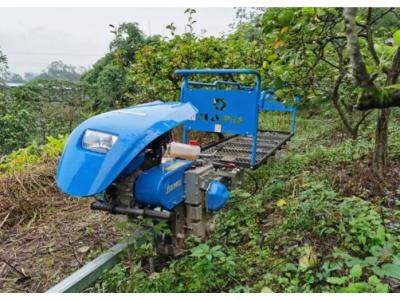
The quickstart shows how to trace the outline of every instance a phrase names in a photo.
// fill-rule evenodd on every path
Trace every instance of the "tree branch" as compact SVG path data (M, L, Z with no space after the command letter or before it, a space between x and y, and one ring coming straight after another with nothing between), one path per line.
M396 84L398 78L400 74L400 47L398 47L393 57L392 64L391 68L388 71L388 85L391 85Z
M372 28L372 19L371 21L372 15L372 8L368 8L367 20L366 27L365 25L367 40L368 48L377 67L378 66L380 65L380 60L375 50L374 46Z
M339 89L345 74L341 73L338 77L335 82L331 97L332 102L335 108L338 112L341 119L348 132L352 133L353 135L353 131L351 126L347 119L345 114L339 104L338 101L340 97L339 94Z
M389 8L389 9L382 13L378 16L372 20L370 24L373 25L375 23L380 19L390 12L393 12L394 8Z
M362 116L359 121L355 124L354 129L356 131L358 131L358 129L363 122L366 118L372 111L373 110L369 110L364 112L363 111Z
M356 25L355 20L357 12L357 8L344 8L343 12L344 16L345 25L345 29L347 40L348 50L352 66L353 66L353 75L358 85L364 88L374 88L374 86L367 71L366 67L361 54L360 47L358 41L358 35L356 32Z

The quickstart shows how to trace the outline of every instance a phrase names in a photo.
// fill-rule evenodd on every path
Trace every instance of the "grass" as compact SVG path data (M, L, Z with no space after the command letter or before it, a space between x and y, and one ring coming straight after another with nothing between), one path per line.
M287 147L261 167L251 172L257 179L261 188L257 194L249 198L255 184L250 180L245 181L241 189L233 191L228 205L215 215L216 227L206 244L194 238L189 239L190 248L187 254L177 259L155 258L153 246L146 241L135 248L137 256L129 256L109 271L88 291L119 292L387 292L400 292L400 199L400 140L399 115L394 114L390 126L390 168L385 181L378 181L371 175L370 163L373 146L373 124L368 123L363 127L359 138L353 141L344 135L339 121L329 112L311 117L302 114L298 119L297 133ZM18 276L3 264L0 274L6 271L6 281L0 283L9 290L41 291L65 275L56 265L64 269L77 259L83 261L97 254L97 250L115 229L130 231L140 225L150 226L146 219L138 223L114 222L109 217L103 222L97 222L96 215L82 223L82 216L87 214L87 205L76 208L54 188L55 163L65 141L65 137L60 139L49 139L49 143L43 146L33 146L16 151L2 160L0 182L4 185L0 213L5 244L20 247L19 261L8 261L28 275L39 274L25 283L18 283ZM289 115L262 115L260 120L263 129L288 130ZM48 234L44 240L40 232L60 232L55 223L68 227L69 231L59 235L59 242ZM29 251L38 251L46 255L35 255L35 262L29 259ZM42 264L42 269L35 273L33 264ZM155 268L149 268L149 257L155 260ZM67 205L66 211L58 215L63 205ZM9 208L13 209L13 214L7 217ZM79 253L87 249L91 244L89 253ZM92 239L101 231L100 239ZM75 248L75 259L70 250ZM19 234L18 241L12 239ZM69 260L65 256L68 248ZM64 264L57 263L61 258ZM63 245L61 250L56 245Z
M247 199L252 186L250 181L244 183L242 189L234 191L228 206L216 215L216 228L208 242L191 241L193 247L186 256L168 262L163 268L151 270L143 263L144 259L127 260L116 266L99 281L93 289L97 291L132 292L337 292L378 292L399 291L400 275L399 200L395 199L395 204L387 206L387 197L398 197L400 192L396 186L388 183L383 185L384 192L374 190L372 181L365 177L365 186L360 189L357 182L360 173L368 173L368 164L373 146L370 138L373 133L366 128L363 136L354 141L345 137L340 131L340 124L337 119L320 116L311 118L299 117L297 133L286 149L260 168L253 172L262 187L261 191L251 199ZM286 120L282 117L269 117L263 116L261 120L266 128L266 121L282 130ZM399 147L398 126L395 121L391 125L391 149ZM399 165L398 151L392 151L391 163L394 169ZM344 190L342 177L355 182Z
M120 237L121 233L116 230L115 224L116 218L105 213L92 213L89 204L92 199L73 199L62 193L56 186L55 177L58 158L66 138L57 139L49 138L48 143L42 146L32 146L14 152L4 158L0 165L0 291L5 292L43 292L67 276L86 262L113 245Z

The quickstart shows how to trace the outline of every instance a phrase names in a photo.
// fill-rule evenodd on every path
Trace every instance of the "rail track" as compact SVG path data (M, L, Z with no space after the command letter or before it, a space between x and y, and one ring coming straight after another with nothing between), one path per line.
M48 293L75 293L83 291L96 281L106 270L110 269L120 261L121 254L132 244L133 240L143 234L144 230L137 230L129 237L121 242L118 243L105 252L76 271L45 292Z

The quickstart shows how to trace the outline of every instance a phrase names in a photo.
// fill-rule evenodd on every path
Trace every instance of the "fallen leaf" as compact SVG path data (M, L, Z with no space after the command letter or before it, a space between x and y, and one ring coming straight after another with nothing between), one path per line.
M159 277L160 273L154 272L149 275L149 279L155 279Z
M88 246L83 246L81 247L77 250L81 253L85 253L91 248Z
M281 33L284 33L288 32L289 28L287 25L285 28L284 26L281 30Z
M268 287L263 287L260 292L263 293L273 293L273 291Z
M317 264L317 257L312 247L310 246L305 246L302 251L302 254L299 259L299 266L304 269L308 269L316 266Z
M283 43L283 41L281 39L277 38L272 45L273 48L276 49L280 47Z
M270 55L268 55L267 60L269 61L273 61L277 59L278 57L279 56L275 53L274 53Z

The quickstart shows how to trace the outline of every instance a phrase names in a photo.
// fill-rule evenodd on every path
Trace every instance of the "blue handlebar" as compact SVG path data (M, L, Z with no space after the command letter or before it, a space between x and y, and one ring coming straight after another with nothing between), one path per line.
M255 75L257 78L257 87L259 88L261 85L261 75L257 71L249 69L181 69L175 71L175 74L180 75L186 77L192 75L216 75L237 74L246 74Z
M213 87L217 87L220 85L228 85L235 86L239 89L249 90L253 89L253 87L247 86L242 85L240 82L235 82L218 80L211 83L204 82L188 81L189 86L190 85L198 86Z

